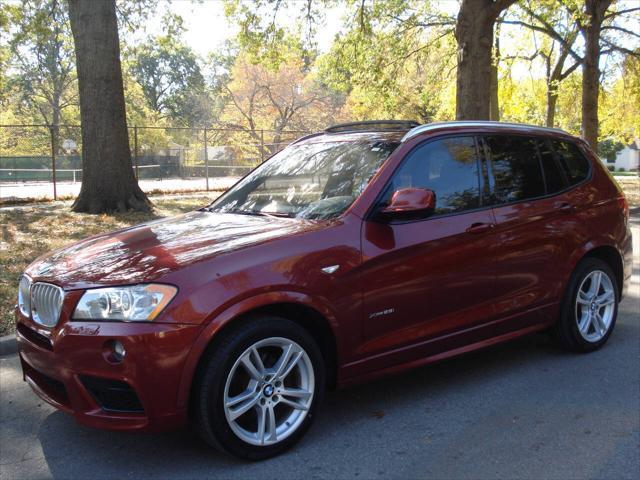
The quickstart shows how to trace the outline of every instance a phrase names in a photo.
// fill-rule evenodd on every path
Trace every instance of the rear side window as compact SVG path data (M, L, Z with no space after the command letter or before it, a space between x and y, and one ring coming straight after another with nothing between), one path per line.
M542 139L538 141L539 151L547 190L547 194L551 194L556 193L566 188L565 180L556 160L553 152L548 141Z
M490 161L490 167L494 180L494 199L497 204L508 203L544 196L546 191L535 139L527 137L513 136L497 136L488 136L484 138Z
M435 191L436 201L435 215L440 215L458 212L478 208L480 204L480 196L478 170L478 162L475 141L473 137L451 137L422 144L410 152L394 175L384 194L383 202L388 204L394 191L404 188L423 188Z
M568 142L553 140L552 144L558 156L559 161L566 175L570 185L574 185L586 179L589 174L589 162L575 144Z

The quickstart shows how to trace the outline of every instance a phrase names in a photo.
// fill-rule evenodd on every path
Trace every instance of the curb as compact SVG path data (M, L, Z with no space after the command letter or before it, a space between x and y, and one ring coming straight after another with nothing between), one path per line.
M0 337L0 357L5 356L16 354L18 349L15 334L11 334L4 336Z

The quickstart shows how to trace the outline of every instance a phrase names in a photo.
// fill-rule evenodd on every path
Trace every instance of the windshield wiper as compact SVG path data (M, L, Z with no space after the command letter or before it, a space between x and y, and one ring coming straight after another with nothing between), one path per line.
M225 213L227 213L257 216L266 216L266 214L260 211L254 210L230 210Z
M295 214L291 213L279 212L260 212L263 214L268 216L272 216L282 218L294 218Z
M214 209L210 207L205 207L200 210L210 212L225 213L245 215L256 216L269 216L278 217L293 218L294 214L290 213L278 212L265 212L257 210L243 210L239 209L223 210L219 211Z
M270 211L248 210L229 210L228 213L234 213L246 215L264 216L268 216L282 218L294 218L294 213L276 212Z

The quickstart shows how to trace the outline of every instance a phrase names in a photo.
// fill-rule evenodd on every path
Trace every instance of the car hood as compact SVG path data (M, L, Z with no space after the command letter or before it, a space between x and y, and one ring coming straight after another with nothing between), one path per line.
M89 238L41 257L28 267L26 273L37 281L50 281L70 290L91 286L148 282L180 268L212 257L272 240L320 228L320 222L268 216L256 216L199 211L144 224L118 231Z

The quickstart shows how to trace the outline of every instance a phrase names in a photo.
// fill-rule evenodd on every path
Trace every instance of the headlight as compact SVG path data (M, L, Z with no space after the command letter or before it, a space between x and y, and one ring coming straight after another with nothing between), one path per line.
M155 319L177 293L177 287L161 284L142 284L131 286L90 289L85 292L78 303L72 316L72 320L110 320L133 321L149 321Z
M19 282L18 295L18 304L20 312L25 316L30 317L31 311L30 290L32 282L30 278L26 275L22 275Z

